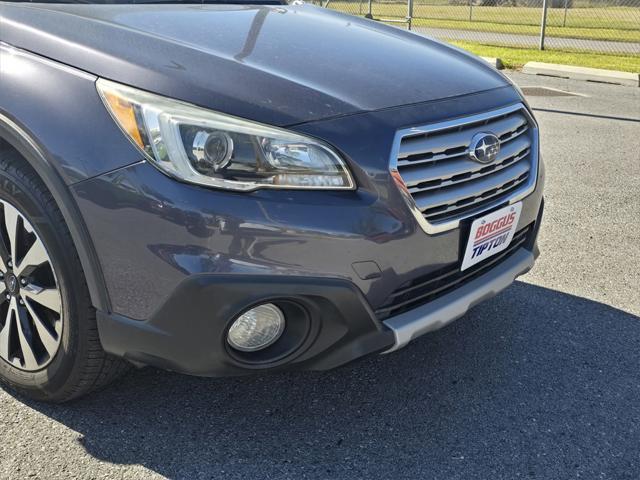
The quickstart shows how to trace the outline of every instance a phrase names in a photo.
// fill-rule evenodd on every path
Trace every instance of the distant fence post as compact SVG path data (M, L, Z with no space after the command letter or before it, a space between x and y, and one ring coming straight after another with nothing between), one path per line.
M565 0L564 3L564 12L563 23L563 27L566 27L567 14L568 4L568 0Z
M541 27L540 36L539 49L544 51L545 45L545 35L547 16L548 0L543 0L542 10Z
M408 24L408 30L411 30L412 28L413 8L414 0L408 0L407 20Z
M472 22L473 20L472 14L473 12L473 0L469 0L469 21Z

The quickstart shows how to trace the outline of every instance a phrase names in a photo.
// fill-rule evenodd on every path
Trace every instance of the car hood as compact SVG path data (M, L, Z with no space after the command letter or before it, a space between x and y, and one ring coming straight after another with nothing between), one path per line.
M481 61L441 43L392 27L308 5L269 6L263 5L129 5L5 4L0 8L0 37L4 42L103 77L223 112L275 125L288 125L337 116L464 95L505 86L504 78Z

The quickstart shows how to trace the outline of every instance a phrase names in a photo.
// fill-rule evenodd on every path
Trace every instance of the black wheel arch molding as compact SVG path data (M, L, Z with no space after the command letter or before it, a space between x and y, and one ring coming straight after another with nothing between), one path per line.
M66 222L70 232L84 271L93 306L99 310L106 311L112 311L105 282L97 255L93 247L92 241L79 209L68 187L49 159L47 155L32 136L15 121L0 110L0 139L16 150L35 171L52 195Z

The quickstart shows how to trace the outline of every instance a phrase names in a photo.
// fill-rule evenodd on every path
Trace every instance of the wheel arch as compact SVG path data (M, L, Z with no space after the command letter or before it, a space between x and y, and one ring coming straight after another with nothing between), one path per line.
M34 139L14 121L0 112L0 143L3 141L20 154L35 171L53 197L68 227L75 247L78 254L89 290L93 306L99 310L105 312L111 312L109 297L99 261L88 230L75 200L72 195L70 190L46 154Z

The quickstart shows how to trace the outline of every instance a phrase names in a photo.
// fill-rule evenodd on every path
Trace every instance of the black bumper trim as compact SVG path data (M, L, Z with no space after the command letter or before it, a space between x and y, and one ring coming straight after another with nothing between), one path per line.
M257 369L282 370L326 370L345 364L365 355L386 350L394 344L394 334L378 321L360 290L348 280L329 278L227 275L206 274L188 278L179 286L171 297L146 321L134 320L114 314L98 313L98 325L101 342L107 352L138 364L149 365L189 374L204 376L230 376L251 373ZM294 301L307 312L311 321L311 327L307 337L297 350L286 357L273 362L256 365L244 363L229 354L225 339L230 322L250 306L261 302Z

